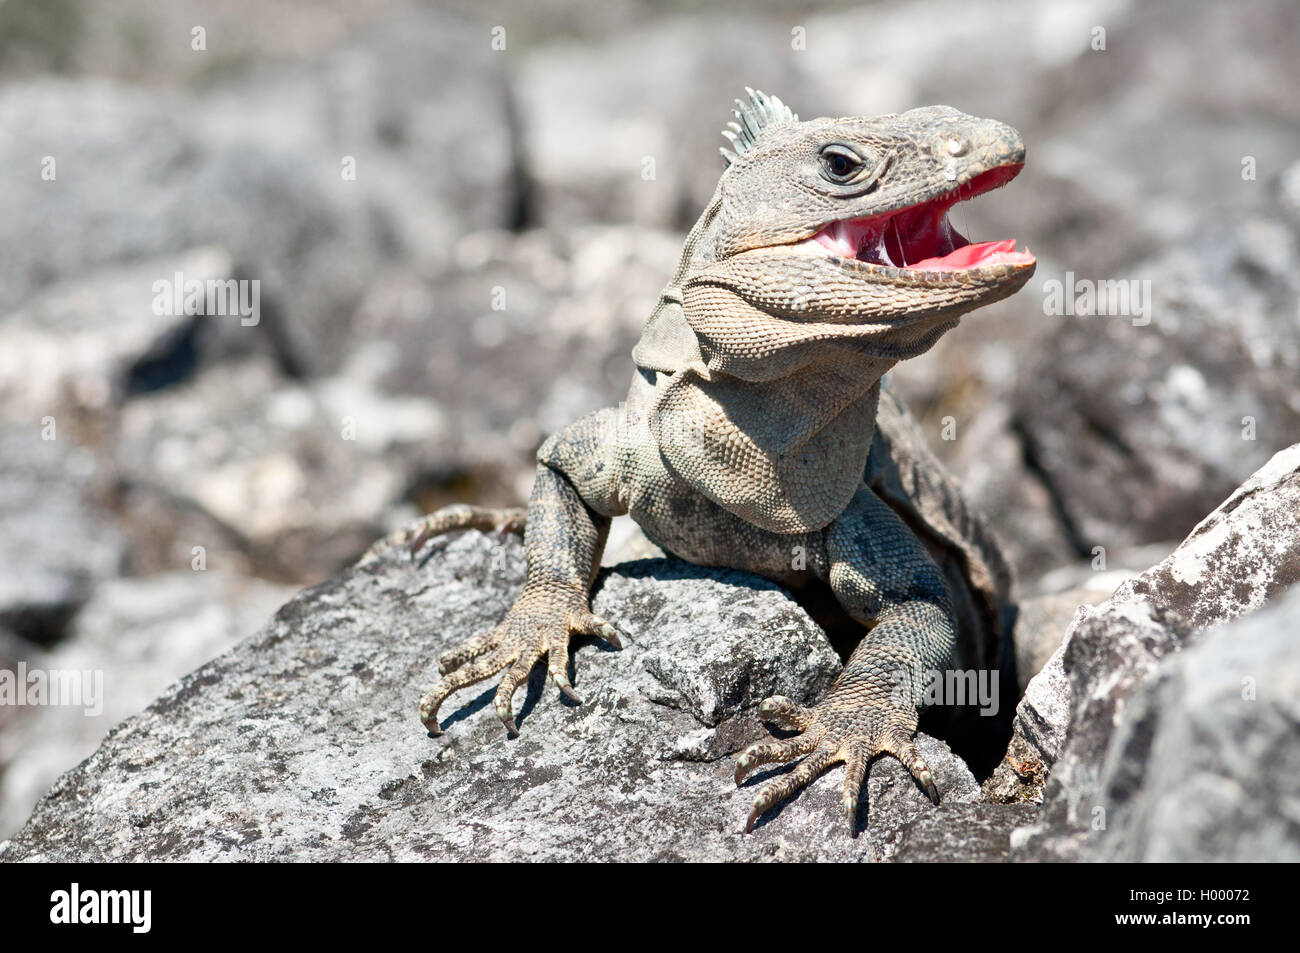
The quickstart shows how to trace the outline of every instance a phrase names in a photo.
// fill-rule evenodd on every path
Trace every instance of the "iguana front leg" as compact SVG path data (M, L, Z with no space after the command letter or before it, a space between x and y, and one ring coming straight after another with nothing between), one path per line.
M620 646L613 625L589 611L589 594L610 524L612 494L608 479L606 411L582 419L548 441L539 452L540 461L524 524L524 540L528 565L525 585L506 616L494 629L442 654L439 659L440 681L422 698L419 715L431 734L439 735L438 708L454 692L506 670L495 695L495 711L511 735L517 734L511 698L539 660L546 657L549 675L566 696L581 702L568 680L569 642L572 633L593 635ZM493 512L467 513L462 514L467 525L493 524ZM453 514L434 522L437 529L456 522Z
M885 503L864 487L826 532L830 584L841 605L853 618L872 627L855 650L824 700L808 709L780 696L767 699L759 706L762 718L800 733L786 740L754 744L739 757L736 774L738 784L755 766L805 757L797 767L761 788L754 799L746 830L769 808L802 788L833 763L847 764L842 800L851 831L855 831L859 794L871 759L885 753L900 759L937 805L938 795L931 772L913 741L920 704L932 673L946 667L957 637L947 588L939 570L914 534Z

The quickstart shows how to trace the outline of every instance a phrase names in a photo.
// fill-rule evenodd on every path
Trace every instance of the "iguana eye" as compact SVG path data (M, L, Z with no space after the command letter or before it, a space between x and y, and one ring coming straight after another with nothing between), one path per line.
M840 143L830 143L821 149L821 164L823 177L836 184L849 182L865 167L865 161L854 150Z

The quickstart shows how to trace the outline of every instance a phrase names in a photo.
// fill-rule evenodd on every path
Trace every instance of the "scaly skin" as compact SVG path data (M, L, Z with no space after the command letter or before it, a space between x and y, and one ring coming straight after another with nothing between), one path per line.
M589 611L589 594L611 517L630 513L653 542L695 564L746 569L788 585L812 577L826 581L845 611L868 630L825 699L807 708L780 696L763 701L759 714L798 735L749 747L737 762L737 783L756 767L803 758L796 768L758 789L746 827L834 763L846 763L842 801L852 827L869 762L882 753L898 758L936 804L939 792L913 741L927 677L948 667L998 669L1009 576L990 534L928 451L908 414L879 380L895 362L924 352L965 313L1015 292L1033 273L1033 258L1017 253L958 269L912 268L837 254L812 238L832 223L869 219L1003 183L1018 171L1025 150L1014 129L938 106L875 119L798 120L778 101L753 92L729 134L735 148L713 199L687 239L676 274L663 292L633 354L636 370L626 403L582 418L544 443L523 529L528 563L525 587L499 626L440 657L442 678L420 703L421 720L438 735L438 708L454 692L505 670L496 695L496 714L514 735L512 696L541 658L563 694L576 698L567 676L571 633L595 634L618 645L614 627ZM458 507L440 511L380 546L412 541L413 553L433 534L463 528L519 530L520 512Z

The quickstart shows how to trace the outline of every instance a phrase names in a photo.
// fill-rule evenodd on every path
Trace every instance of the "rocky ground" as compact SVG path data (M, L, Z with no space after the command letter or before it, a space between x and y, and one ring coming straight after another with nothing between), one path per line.
M599 581L593 610L619 625L627 644L618 652L588 640L574 655L583 705L563 701L537 668L519 710L521 736L510 742L488 710L493 687L461 695L440 739L429 739L413 715L413 687L437 680L435 654L491 626L508 607L525 574L518 537L463 532L439 539L419 561L396 547L294 597L258 634L176 683L142 713L122 722L90 758L60 778L23 829L0 849L0 860L733 860L948 861L1051 860L1300 860L1300 842L1291 813L1300 767L1294 627L1300 614L1300 589L1273 599L1300 578L1300 449L1282 451L1217 509L1162 563L1125 583L1101 606L1080 608L1061 646L1028 687L1007 759L981 789L966 763L941 740L922 734L919 744L943 797L936 809L897 760L876 760L851 838L842 817L837 770L742 833L753 789L770 771L738 788L732 779L737 752L766 733L755 716L759 701L776 693L810 704L823 694L841 666L830 641L787 592L756 577L659 558L622 561Z
M588 857L635 849L645 856L1156 858L1290 854L1296 842L1293 781L1263 798L1247 784L1252 767L1294 779L1293 642L1294 528L1273 501L1290 499L1293 457L1272 457L1300 437L1300 106L1291 48L1300 14L1287 3L1188 4L948 2L817 6L795 19L771 2L739 21L723 11L658 13L648 4L470 4L265 2L125 4L91 17L86 1L0 4L0 410L0 663L103 669L111 702L100 716L0 706L0 837L18 830L39 796L123 718L159 698L63 780L3 856L557 856L581 829ZM964 233L1026 240L1041 261L1030 287L965 324L894 376L940 453L997 526L1020 575L1022 701L1008 762L983 780L932 738L952 796L934 813L888 762L876 765L857 840L842 839L831 777L742 840L734 834L748 796L728 783L725 756L758 730L750 710L774 677L812 693L839 665L811 620L779 590L670 563L628 562L610 571L598 598L636 640L626 653L579 652L592 710L537 703L522 740L502 746L490 719L468 714L442 744L427 741L407 715L439 648L501 612L519 560L514 543L465 535L416 570L389 560L348 569L375 536L447 501L516 502L527 493L533 451L547 432L623 395L635 334L721 168L715 149L729 99L748 83L778 93L804 115L886 112L935 101L1013 122L1030 145L1023 176L958 215ZM153 284L174 276L259 280L260 317L155 314ZM1065 277L1150 281L1149 320L1045 314L1048 283ZM1241 678L1255 679L1256 705L1237 705ZM75 806L107 801L128 807L88 817ZM245 641L298 587L316 584ZM547 822L560 801L573 805L560 827ZM1265 525L1275 546L1246 552ZM492 50L492 27L505 26L506 50ZM220 742L224 767L201 757Z

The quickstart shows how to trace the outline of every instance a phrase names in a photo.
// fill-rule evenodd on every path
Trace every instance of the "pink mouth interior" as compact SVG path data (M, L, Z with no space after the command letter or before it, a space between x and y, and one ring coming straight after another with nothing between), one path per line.
M972 243L953 228L948 219L948 211L954 204L1004 184L1020 171L1019 165L990 170L961 187L927 202L886 215L830 223L808 240L839 256L875 264L912 270L955 271L997 264L1027 265L1036 262L1031 253L1016 251L1014 239Z

